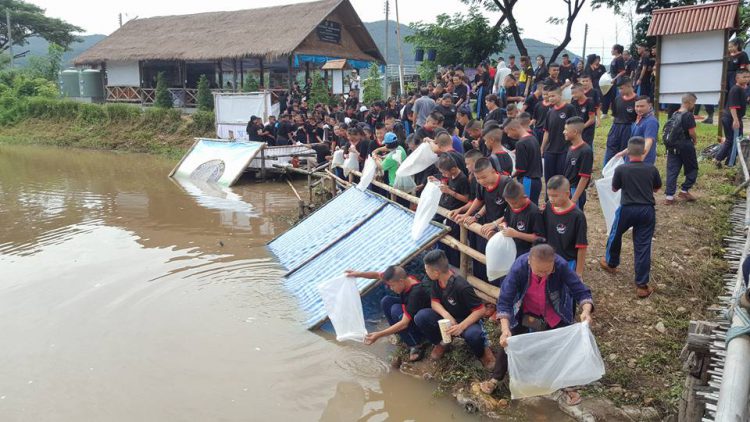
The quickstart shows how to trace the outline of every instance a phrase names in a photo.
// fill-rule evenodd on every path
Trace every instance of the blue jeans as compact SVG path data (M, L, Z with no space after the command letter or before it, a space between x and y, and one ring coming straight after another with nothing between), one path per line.
M403 316L403 310L401 301L399 297L391 296L386 295L381 301L381 306L385 316L391 326L395 324L401 320ZM410 347L414 347L422 343L422 336L414 320L415 316L412 316L412 319L406 329L398 333L403 343Z
M587 200L586 194L586 190L584 190L577 203L578 208L582 211L583 211ZM573 197L576 191L577 187L571 187L571 198Z
M633 227L633 243L635 267L635 281L638 286L645 286L649 283L650 273L652 240L655 228L655 210L653 205L625 205L618 208L615 215L615 219L607 242L606 253L606 261L609 266L614 268L620 265L620 254L623 234Z
M422 309L416 314L415 321L419 329L430 342L435 345L439 344L442 340L438 324L439 320L444 319L438 313L431 309ZM476 357L481 357L484 353L485 347L488 346L486 333L480 320L467 328L461 335Z
M743 123L741 118L739 130L735 130L732 126L732 118L730 114L724 111L721 118L721 122L726 140L722 145L715 158L719 162L724 161L727 165L731 166L735 165L736 154L735 139L740 136L743 136Z
M526 196L530 199L533 204L538 205L539 197L541 193L542 183L540 178L533 179L525 176L517 179L523 185Z

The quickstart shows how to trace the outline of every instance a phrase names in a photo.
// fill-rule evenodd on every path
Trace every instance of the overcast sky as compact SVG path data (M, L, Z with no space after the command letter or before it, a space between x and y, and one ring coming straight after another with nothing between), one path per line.
M129 0L125 1L79 0L25 0L46 9L48 15L59 18L83 28L86 34L109 34L118 28L118 13L123 13L125 20L136 17L145 17L228 10L236 10L302 2L298 0L213 0L209 1L185 0ZM608 9L591 10L587 4L579 15L568 48L580 56L582 51L584 35L584 24L589 23L587 53L596 53L607 59L611 45L615 43L627 44L631 41L630 29L626 19L615 15ZM545 22L551 16L566 17L566 8L562 0L523 0L516 7L516 15L525 36L558 45L564 35L564 27L560 25L550 25ZM434 22L436 15L442 13L452 14L467 8L459 0L402 0L399 5L401 22L406 24L417 21ZM384 19L384 0L350 0L363 21L368 22ZM394 0L389 0L391 5L391 19L395 21ZM490 22L495 22L498 16L489 13Z

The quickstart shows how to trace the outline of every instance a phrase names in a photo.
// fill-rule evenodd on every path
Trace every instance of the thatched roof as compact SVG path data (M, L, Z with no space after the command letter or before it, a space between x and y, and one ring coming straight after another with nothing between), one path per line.
M156 17L131 20L106 38L81 54L74 61L75 65L92 64L109 61L163 60L213 60L248 57L261 57L272 59L292 53L316 53L320 48L310 47L310 35L315 36L316 27L329 16L336 16L341 22L343 31L348 32L349 46L333 44L323 46L333 56L337 55L351 59L383 62L383 58L375 43L348 0L322 0L311 2L237 11L214 12L186 15Z

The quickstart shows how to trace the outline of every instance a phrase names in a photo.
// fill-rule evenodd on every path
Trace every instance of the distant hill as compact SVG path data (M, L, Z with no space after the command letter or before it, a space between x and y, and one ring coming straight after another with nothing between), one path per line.
M550 57L555 46L551 44L546 43L532 39L524 38L524 42L527 48L529 54L532 59L540 54L548 58ZM380 21L364 23L373 38L381 52L385 57L385 27L386 21ZM387 62L393 64L398 63L399 57L396 40L396 21L389 21L389 26L388 53ZM403 41L404 59L404 65L412 65L416 64L414 57L414 46ZM504 51L497 55L506 57L511 54L520 55L513 41L509 40ZM409 26L402 24L400 29L402 40L408 35L415 33ZM567 50L565 51L571 56L571 60L579 56Z
M26 56L17 60L18 66L25 66L30 56L46 56L48 51L48 42L42 38L38 37L31 37L27 45L21 46L14 46L14 53L17 54L28 50L29 52ZM70 48L71 50L64 53L63 58L63 67L71 67L73 59L81 53L106 37L106 35L96 34L81 36L82 41L71 45Z

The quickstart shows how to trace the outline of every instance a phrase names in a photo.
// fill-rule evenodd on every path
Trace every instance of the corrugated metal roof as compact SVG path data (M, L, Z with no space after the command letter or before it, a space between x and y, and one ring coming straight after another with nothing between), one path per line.
M738 8L739 4L737 0L725 0L712 3L655 10L652 15L652 19L647 34L649 36L670 35L686 33L701 32L736 28L738 24Z
M344 213L351 213L364 203L369 202L376 207L383 206L353 231L342 237L328 236L334 242L330 245L323 241L314 240L315 244L323 248L321 253L298 269L287 278L285 285L298 299L302 310L305 314L308 328L316 327L328 318L316 287L323 281L339 276L348 268L364 271L382 271L389 265L400 263L448 230L433 222L418 241L413 241L409 235L414 214L369 192L363 192L351 187L345 192L315 213L333 218L342 213L340 207L342 203L347 205ZM304 241L313 241L312 234L318 235L329 229L331 225L319 226L321 219L310 216L289 232L295 232L286 240L283 235L269 244L271 250L284 250L292 245L291 239L295 238L302 242L301 233L308 234ZM377 280L357 279L357 285L361 293L369 290ZM337 223L346 227L345 232L358 223ZM286 245L281 248L280 240Z

